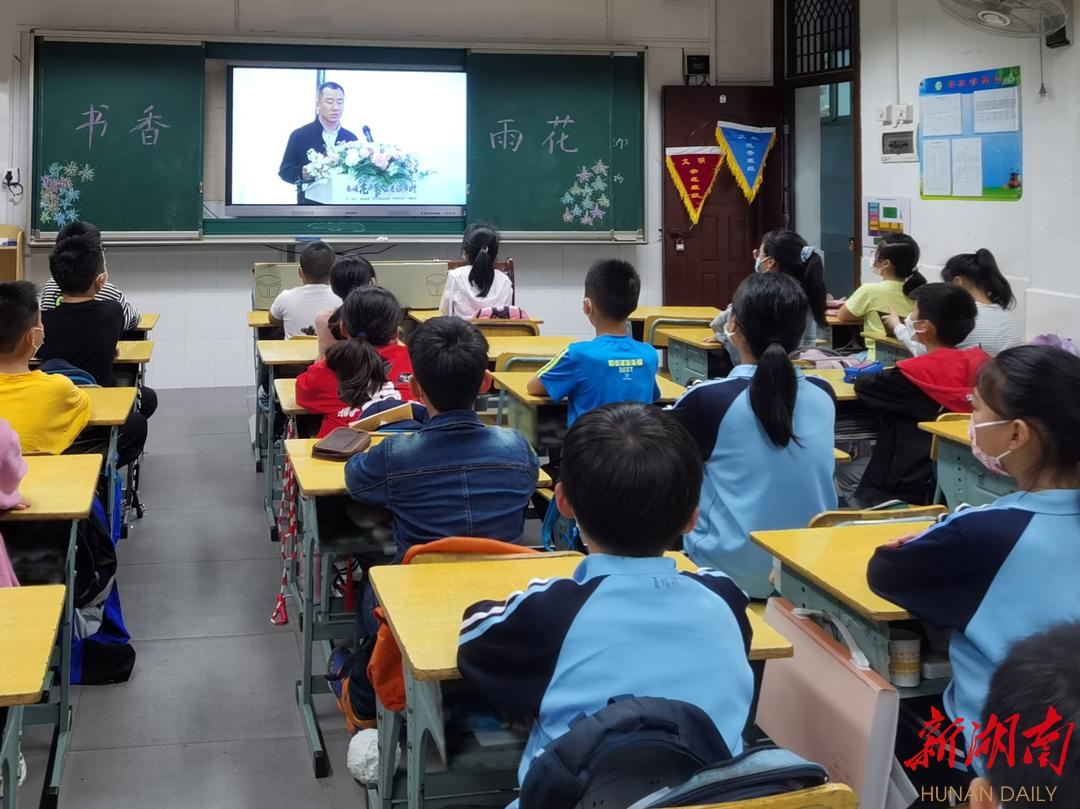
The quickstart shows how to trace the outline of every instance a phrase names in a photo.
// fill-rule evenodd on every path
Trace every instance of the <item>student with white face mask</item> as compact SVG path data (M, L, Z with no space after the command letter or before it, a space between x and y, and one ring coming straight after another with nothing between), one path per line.
M1004 351L984 366L972 397L972 452L992 473L1013 476L1019 489L988 506L960 511L914 538L895 541L879 549L870 561L867 578L872 590L924 620L951 631L949 653L954 677L943 697L944 710L951 720L964 718L968 745L972 742L972 722L982 718L992 677L1016 642L1061 623L1080 621L1080 589L1076 585L1080 564L1080 364L1080 357L1056 348L1025 345ZM974 760L976 774L985 775L984 761Z
M1016 302L1009 283L1000 271L993 255L989 250L980 248L977 252L957 255L949 259L941 273L943 280L965 289L975 300L978 312L974 329L959 347L968 348L979 346L988 354L993 356L1022 342L1019 326L1012 310ZM883 318L884 326L916 357L926 352L925 346L916 339L915 334L918 330L912 322L910 315L902 321L895 312Z
M848 298L836 313L837 319L843 322L857 323L862 322L866 332L884 334L886 329L881 318L892 312L905 317L912 309L911 297L915 290L925 284L926 280L919 271L920 248L914 239L905 233L884 235L878 242L872 268L881 277L881 281L861 284Z

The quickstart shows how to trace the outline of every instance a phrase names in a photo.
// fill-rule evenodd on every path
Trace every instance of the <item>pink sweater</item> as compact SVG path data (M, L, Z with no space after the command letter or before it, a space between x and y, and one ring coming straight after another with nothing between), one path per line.
M22 502L18 487L27 470L26 464L22 456L19 438L6 421L0 418L0 511L7 511ZM0 587L18 586L18 582L8 556L2 537L0 535Z

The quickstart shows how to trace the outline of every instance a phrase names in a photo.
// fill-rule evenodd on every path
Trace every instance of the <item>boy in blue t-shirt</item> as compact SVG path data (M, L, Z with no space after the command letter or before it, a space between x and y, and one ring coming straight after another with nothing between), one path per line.
M596 331L596 337L590 341L571 344L543 368L529 382L527 388L530 394L549 397L555 400L568 399L568 428L584 413L606 404L627 401L653 403L660 397L656 380L659 356L652 346L637 341L628 335L627 319L637 306L641 284L639 275L630 263L615 259L601 259L592 266L586 276L583 309Z

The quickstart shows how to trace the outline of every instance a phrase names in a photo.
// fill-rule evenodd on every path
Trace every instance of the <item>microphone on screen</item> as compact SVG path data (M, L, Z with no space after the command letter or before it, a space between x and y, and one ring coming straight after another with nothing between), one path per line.
M370 127L366 125L362 128L362 132L367 142L372 143L374 142Z

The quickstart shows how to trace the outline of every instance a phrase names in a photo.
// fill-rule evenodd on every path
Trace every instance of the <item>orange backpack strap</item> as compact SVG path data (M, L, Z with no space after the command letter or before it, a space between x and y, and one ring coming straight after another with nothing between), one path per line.
M382 608L378 607L373 611L379 623L379 629L367 670L369 680L381 704L389 711L398 712L404 710L406 704L401 652L386 621ZM433 553L483 555L506 555L536 553L535 550L498 540L469 537L450 537L423 544L414 545L407 550L401 564L407 564L420 554Z

